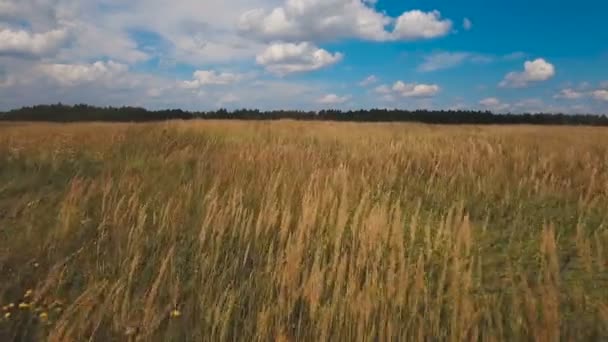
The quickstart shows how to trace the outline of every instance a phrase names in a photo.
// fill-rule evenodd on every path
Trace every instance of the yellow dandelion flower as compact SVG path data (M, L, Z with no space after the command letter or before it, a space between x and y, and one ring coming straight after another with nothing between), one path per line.
M170 316L172 318L177 318L181 316L181 312L179 310L175 309L171 311Z
M10 312L6 312L4 315L5 320L6 319L10 319L11 315L11 314Z
M22 303L19 304L19 309L26 310L30 308L31 306L31 304L22 302Z
M24 298L28 298L32 296L33 292L33 290L29 289L25 292L24 297Z
M39 314L39 317L42 322L47 322L48 320L48 314L45 312L43 312Z

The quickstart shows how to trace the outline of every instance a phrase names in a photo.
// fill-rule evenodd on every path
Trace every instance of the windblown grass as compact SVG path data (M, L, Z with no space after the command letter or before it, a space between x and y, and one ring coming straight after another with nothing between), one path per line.
M537 127L453 127L395 124L306 123L288 122L176 122L157 124L0 125L0 271L0 340L100 341L121 340L373 341L377 340L432 341L596 341L608 338L608 130L597 128Z

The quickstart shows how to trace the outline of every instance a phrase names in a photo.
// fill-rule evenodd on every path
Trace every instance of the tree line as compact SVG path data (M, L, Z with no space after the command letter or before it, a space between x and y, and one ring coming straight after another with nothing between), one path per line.
M336 110L306 111L286 110L264 111L252 109L240 109L231 111L220 109L215 111L197 112L185 111L178 109L152 111L137 107L97 107L83 104L77 105L65 105L60 103L52 105L40 105L12 110L7 112L0 112L0 120L7 121L80 122L92 121L109 122L143 122L173 120L207 119L228 120L278 120L282 119L303 120L371 122L416 122L432 124L523 124L608 126L608 119L607 115L546 113L530 114L495 114L489 111L455 110L403 110L399 109L391 110L385 109L351 110L346 111Z

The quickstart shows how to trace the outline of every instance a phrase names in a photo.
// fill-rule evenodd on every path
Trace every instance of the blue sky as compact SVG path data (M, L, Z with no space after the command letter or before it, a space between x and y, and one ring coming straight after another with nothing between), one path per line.
M608 28L603 23L608 12L608 3L599 0L561 1L534 1L512 0L507 2L415 0L230 0L213 2L196 0L103 0L83 2L76 0L0 0L0 110L42 103L88 103L98 105L135 105L150 108L202 109L254 107L263 109L384 108L482 109L498 112L527 112L608 113Z

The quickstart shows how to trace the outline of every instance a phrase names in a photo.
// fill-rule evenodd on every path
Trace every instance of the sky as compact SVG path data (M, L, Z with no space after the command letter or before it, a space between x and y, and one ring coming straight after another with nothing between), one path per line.
M521 0L499 1L467 0L222 0L0 0L0 110L50 103L141 106L149 109L178 108L189 110L210 110L220 108L296 109L301 110L379 108L471 109L518 113L529 112L595 113L608 114L608 25L604 25L608 2L601 0Z

